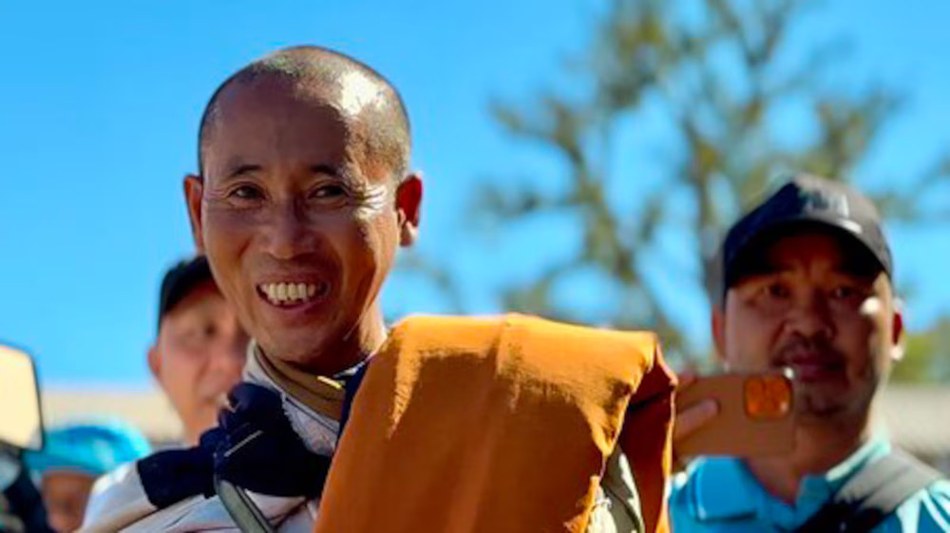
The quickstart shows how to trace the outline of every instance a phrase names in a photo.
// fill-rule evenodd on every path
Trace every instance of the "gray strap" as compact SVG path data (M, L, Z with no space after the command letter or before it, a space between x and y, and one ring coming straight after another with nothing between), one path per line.
M866 466L852 478L834 495L833 499L796 531L870 531L896 510L906 500L942 477L940 473L900 450L896 450L888 455Z
M229 482L215 476L215 488L217 495L240 530L245 533L274 533L275 530L260 510L242 489Z

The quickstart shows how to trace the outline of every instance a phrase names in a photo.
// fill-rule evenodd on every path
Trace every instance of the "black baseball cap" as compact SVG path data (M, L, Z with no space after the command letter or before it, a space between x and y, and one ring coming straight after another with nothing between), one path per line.
M811 227L840 235L860 252L866 252L872 262L891 278L893 266L891 250L882 230L879 213L870 199L846 184L809 175L798 175L786 183L731 227L722 245L718 262L722 271L718 278L723 284L715 294L721 304L729 288L748 272L750 252L761 250L777 237Z
M181 261L172 267L165 273L161 285L158 320L160 324L163 317L169 312L197 286L205 282L213 279L207 259L203 256L197 256L190 259Z

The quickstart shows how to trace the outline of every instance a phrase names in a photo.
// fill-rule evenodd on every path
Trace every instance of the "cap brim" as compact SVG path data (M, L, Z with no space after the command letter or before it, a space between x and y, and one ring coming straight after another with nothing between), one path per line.
M213 281L213 277L207 260L202 257L199 257L181 267L179 271L174 273L174 277L166 291L166 295L160 313L163 316L173 310L177 304L181 302L187 295L199 285L209 281Z
M773 243L779 238L803 231L814 230L825 232L844 238L856 244L872 258L880 270L890 275L889 267L858 224L851 220L811 214L784 218L773 222L763 227L739 246L734 254L730 264L725 266L726 290L744 274L740 267L744 258L749 257L751 253Z

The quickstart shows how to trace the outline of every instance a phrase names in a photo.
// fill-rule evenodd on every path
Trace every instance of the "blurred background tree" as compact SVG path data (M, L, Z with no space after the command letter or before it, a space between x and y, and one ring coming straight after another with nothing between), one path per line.
M907 336L905 357L894 369L892 380L899 382L927 382L950 383L950 357L948 353L950 346L950 317L943 317L931 327L924 331L911 333Z
M649 328L658 331L672 360L705 362L710 348L686 338L674 315L684 307L702 305L700 312L708 313L708 294L716 286L715 251L726 227L781 179L799 171L849 181L899 107L900 97L894 90L873 82L843 84L827 75L838 61L846 60L842 43L831 41L803 51L789 36L812 2L793 0L742 1L738 0L611 0L597 17L588 49L564 63L570 89L545 88L527 102L493 102L491 111L512 139L554 155L566 168L562 175L485 180L472 201L472 216L485 228L514 226L539 216L565 217L578 222L581 242L576 253L527 281L505 288L500 298L503 308L588 323L590 314L554 296L556 286L580 272L601 278L604 323L621 328ZM900 179L900 189L871 191L889 219L918 223L935 214L921 212L915 199L947 174L948 165L940 160L923 175ZM911 361L899 376L910 379L926 374L915 355L946 339L945 321L934 333L911 338ZM540 248L564 245L549 235L531 244ZM443 289L451 283L434 268L426 267Z

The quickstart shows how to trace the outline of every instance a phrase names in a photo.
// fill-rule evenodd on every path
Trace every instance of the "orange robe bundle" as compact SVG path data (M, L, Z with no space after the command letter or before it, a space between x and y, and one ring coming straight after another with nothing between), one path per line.
M606 460L618 443L626 454L634 474L647 531L668 530L664 489L670 468L673 377L662 361L654 333L620 332L567 325L519 315L490 318L414 317L399 324L379 353L373 359L353 403L352 414L337 449L323 494L315 531L320 532L507 532L584 531Z

